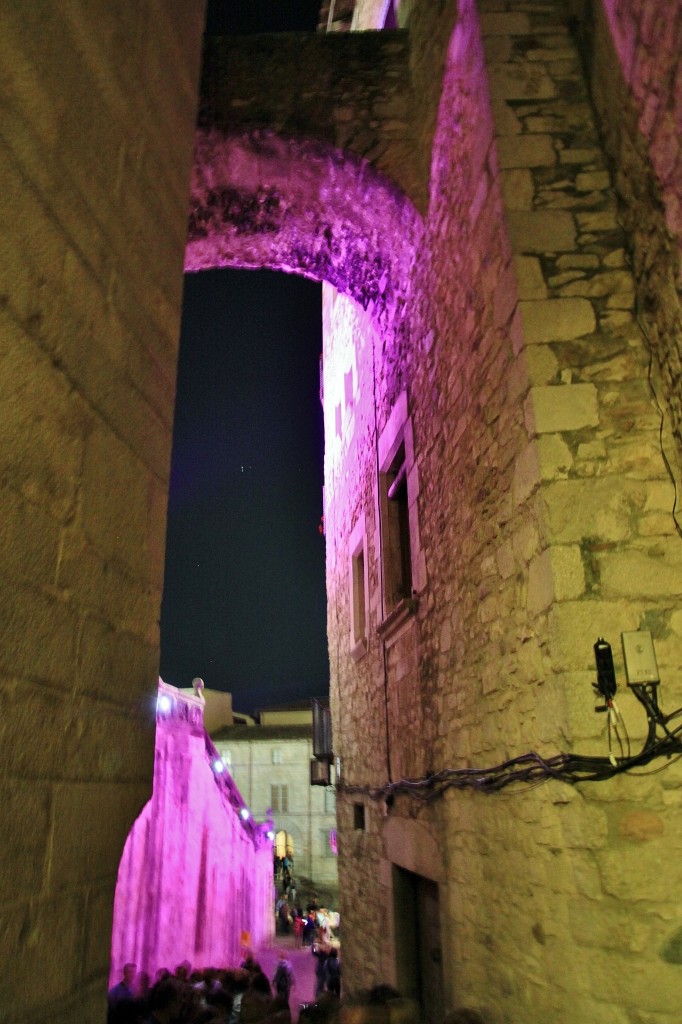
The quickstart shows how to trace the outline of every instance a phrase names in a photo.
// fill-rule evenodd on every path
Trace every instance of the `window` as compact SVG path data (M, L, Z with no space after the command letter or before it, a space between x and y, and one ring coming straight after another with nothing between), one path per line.
M282 763L282 753L281 748L273 748L271 752L272 764L279 765Z
M355 644L366 636L366 598L364 582L365 574L365 558L364 545L352 556L353 588L353 637Z
M382 476L383 503L384 507L383 527L385 532L384 543L384 552L387 564L385 576L387 612L396 606L400 600L410 597L412 592L412 576L406 464L405 453L405 446L402 442L389 468Z
M350 572L350 608L351 614L350 647L352 658L356 661L368 651L368 580L366 550L366 535L364 517L363 515L352 532L350 540L351 559Z
M347 410L353 407L353 370L352 365L348 372L344 373L344 394L345 406Z
M282 813L287 813L289 809L288 806L288 784L271 784L271 807L273 814Z
M324 790L324 814L336 814L336 795L334 789L329 788Z
M363 804L359 803L355 803L353 806L353 826L356 831L365 831L365 808Z
M397 400L386 425L379 438L379 511L380 519L383 622L379 627L380 634L385 638L388 631L412 615L415 607L412 599L425 585L425 561L420 546L417 512L419 489L418 474L414 459L414 445L411 421L407 413L407 396L404 391Z

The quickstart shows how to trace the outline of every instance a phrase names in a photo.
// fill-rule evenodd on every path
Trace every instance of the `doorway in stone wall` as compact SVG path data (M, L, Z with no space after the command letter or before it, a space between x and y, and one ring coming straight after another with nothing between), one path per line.
M289 861L293 862L295 854L295 849L293 837L283 829L277 832L275 840L275 855L282 860L286 857Z
M421 1020L426 1024L441 1024L444 1012L439 886L432 880L393 865L394 923L396 974L398 988L404 995L417 1001L421 1008Z

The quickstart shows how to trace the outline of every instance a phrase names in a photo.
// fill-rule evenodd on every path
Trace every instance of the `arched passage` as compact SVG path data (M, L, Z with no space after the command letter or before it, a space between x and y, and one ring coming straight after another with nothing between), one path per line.
M366 308L372 302L377 316L389 313L404 296L407 278L421 234L421 218L410 201L392 183L375 171L367 162L320 142L280 136L273 132L261 130L232 135L210 129L197 134L191 196L189 234L185 267L189 271L220 267L254 267L292 272L330 283Z

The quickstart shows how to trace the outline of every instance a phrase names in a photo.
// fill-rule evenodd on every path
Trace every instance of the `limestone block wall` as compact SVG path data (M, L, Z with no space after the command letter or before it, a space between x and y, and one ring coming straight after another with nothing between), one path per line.
M118 874L114 914L110 984L114 984L121 978L124 964L132 961L152 978L164 967L171 971L185 959L196 969L239 965L244 943L256 949L270 945L274 934L272 903L272 840L267 837L272 821L260 824L250 817L243 821L240 812L247 806L229 773L215 770L216 751L204 730L202 702L160 682L156 732L153 794L128 835Z
M620 681L619 632L640 627L653 631L669 709L680 706L680 549L670 513L673 491L658 443L658 415L647 385L648 349L633 316L636 281L626 259L627 235L619 222L608 164L565 6L559 3L532 5L492 1L462 5L449 42L432 149L429 214L402 308L388 326L328 295L325 311L326 516L333 717L345 791L339 793L340 888L347 931L363 934L362 944L345 943L344 956L358 985L395 979L392 867L398 865L439 882L445 1003L479 1005L491 1021L556 1020L571 1024L647 1019L674 1020L680 989L679 966L673 959L681 920L670 895L679 884L679 781L673 765L664 775L574 787L556 783L501 798L452 792L429 807L405 799L373 800L367 792L391 778L453 766L487 767L530 749L604 754L603 719L594 713L592 644L600 633L612 639ZM414 441L419 540L425 561L415 615L385 651L375 628L381 617L376 510L378 441L401 394L406 394ZM368 653L356 661L351 652L349 563L362 519L367 539L369 622ZM637 703L624 691L621 703L635 749L647 726ZM348 369L359 386L344 403ZM430 5L421 5L422 31L427 36ZM365 826L358 829L357 804L365 809ZM379 953L367 964L367 944Z
M406 32L379 33L369 32L349 35L298 33L244 37L211 37L206 39L202 75L201 126L206 127L227 127L234 133L244 124L251 130L265 127L290 138L302 135L324 141L366 160L412 196L420 189L414 171L413 123L411 114L412 94L409 81L408 44Z
M376 485L377 416L375 412L374 365L382 356L381 334L369 313L331 288L323 288L323 374L325 442L325 515L328 636L332 668L330 690L335 752L341 759L341 785L370 785L387 777L387 696L381 651L376 641L376 627L382 620ZM344 942L344 973L359 985L391 978L391 906L377 875L384 849L372 805L361 796L352 797L339 790L337 796L339 891L345 934L372 936L373 957L367 958L362 942ZM352 555L358 546L364 547L367 582L367 654L353 659L354 639L351 622L353 586ZM355 806L366 807L366 827L359 831L355 826ZM377 374L376 382L385 385L383 374Z
M157 3L72 4L8 4L3 12L0 57L2 63L0 319L0 822L5 839L0 857L0 957L12 967L0 997L0 1021L98 1022L102 1019L108 970L114 883L125 836L150 789L153 742L151 700L158 672L158 623L163 570L166 502L190 162L199 68L202 4L161 9Z
M682 232L682 60L682 6L678 4L648 4L610 0L594 5L593 18L586 25L587 46L595 100L620 202L620 217L628 229L633 267L637 283L637 314L655 358L654 369L662 402L668 407L672 436L669 440L670 457L679 465L682 434L681 386L682 372L682 318L680 313Z

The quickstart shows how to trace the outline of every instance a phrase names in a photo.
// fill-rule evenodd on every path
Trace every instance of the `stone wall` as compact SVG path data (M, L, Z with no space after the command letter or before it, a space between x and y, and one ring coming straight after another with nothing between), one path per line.
M654 382L663 405L668 406L673 435L666 440L668 455L679 466L682 443L682 318L680 313L682 232L682 9L678 3L660 5L610 0L595 7L593 19L586 24L587 49L595 101L620 203L619 214L628 232L630 255L637 282L637 315L654 358Z
M204 729L202 700L159 682L156 729L153 794L129 833L119 868L114 911L110 984L120 981L125 963L133 962L153 979L161 967L171 971L186 959L196 969L239 965L244 944L255 949L270 946L274 933L272 898L272 840L267 837L273 821L260 824L249 816L245 821L239 813L247 807L228 771L216 771L217 754Z
M439 886L444 1009L466 1000L497 1024L546 1019L569 1024L673 1024L679 1009L680 912L671 897L680 884L679 770L572 787L558 782L490 797L453 791L436 802L380 798L386 782L447 767L489 767L528 750L604 755L603 717L594 714L592 644L600 633L613 642L619 676L618 632L642 626L655 636L666 710L682 705L679 541L670 512L673 493L659 443L659 415L648 388L648 350L633 308L663 294L655 350L675 409L677 259L664 238L675 226L676 170L662 171L667 110L677 110L676 67L661 76L657 60L675 60L676 6L665 45L636 66L638 127L625 93L608 85L609 43L595 14L595 117L568 17L561 0L468 0L409 3L409 96L405 97L405 38L315 43L325 82L333 92L333 133L282 116L282 91L246 75L249 113L202 125L197 139L187 266L269 266L331 281L346 297L325 296L325 402L329 618L335 739L342 767L338 816L345 968L350 987L397 978L396 868L425 877ZM8 15L0 44L6 69L3 218L10 243L3 248L1 390L4 622L0 657L5 851L2 862L2 953L14 966L0 1011L9 1022L100 1020L107 968L113 880L125 834L148 792L152 717L143 697L154 688L187 171L194 113L201 12L161 16L152 5L101 9L95 32L79 6L42 18L31 5ZM404 444L414 593L389 609L379 480L400 438ZM363 541L369 612L362 644L351 635L351 564ZM623 691L622 712L636 748L646 728L640 707ZM620 218L613 183L624 193L662 195L666 214L643 198ZM645 43L650 23L632 0L633 24ZM409 141L419 152L402 165L387 157ZM343 78L344 51L369 93ZM663 82L655 108L647 106L645 81ZM343 86L337 89L323 55L330 45ZM371 60L381 54L388 111ZM619 155L620 127L637 154ZM667 258L647 264L647 245ZM37 963L43 988L30 985Z
M0 143L2 250L0 258L0 603L0 823L4 837L0 866L0 957L11 966L0 999L0 1021L100 1024L104 1013L116 871L127 832L150 790L153 747L153 699L158 671L158 623L163 572L165 520L189 178L202 27L202 5L161 9L157 3L72 4L8 4L3 12L0 54L3 70Z
M371 32L348 35L298 33L242 37L211 37L206 39L203 63L200 125L212 128L228 128L232 134L244 126L251 130L265 127L281 136L314 138L366 160L389 179L395 181L407 195L414 195L424 183L416 183L413 162L415 152L408 61L408 34L398 31L384 34Z
M647 347L633 315L637 283L627 261L628 233L618 220L612 180L566 5L481 2L480 25L473 4L415 4L409 23L413 129L417 181L430 183L424 221L353 155L338 160L331 135L320 146L268 132L262 107L254 134L244 116L230 138L227 121L199 136L200 165L194 191L199 215L189 260L283 267L326 279L345 295L324 292L325 515L334 733L342 770L338 809L345 971L356 986L397 978L396 866L439 883L445 1007L462 1000L482 1006L492 1022L550 1018L571 1024L674 1015L678 921L664 894L675 889L680 834L673 814L677 785L627 778L575 788L557 782L504 799L453 793L432 805L386 796L385 783L451 766L487 768L527 751L605 754L604 719L594 713L592 644L600 633L612 638L619 674L618 632L640 626L653 632L670 709L682 700L675 670L680 648L680 618L675 606L681 560L670 513L673 492L658 440L658 414L647 387ZM378 479L399 411L406 443L414 595L397 616L386 605ZM359 643L355 635L352 563L361 551L367 580L367 634ZM643 712L627 693L622 710L636 748L646 730ZM243 189L228 209L211 199L217 181ZM628 978L621 993L610 982L615 976Z
M633 776L574 788L557 782L501 798L452 793L430 806L409 799L371 799L390 780L449 767L490 767L525 751L605 754L604 718L594 713L592 644L600 633L612 640L620 682L619 632L647 627L654 635L669 710L682 702L677 666L682 638L677 604L682 556L670 512L673 494L658 439L659 416L647 384L648 351L633 314L636 287L609 171L568 14L562 3L532 5L489 1L480 3L482 54L476 13L463 2L449 43L430 159L430 201L422 244L405 291L407 302L388 325L328 294L325 301L326 512L333 717L343 776L339 802L340 875L345 934L363 934L362 943L344 942L344 959L357 985L396 978L392 866L397 865L440 883L445 1002L478 1005L490 1021L553 1020L569 1023L675 1019L680 970L670 953L679 937L680 915L666 897L679 884L679 782L674 770L646 781ZM416 450L413 483L420 548L426 558L414 613L384 645L377 629L383 618L377 518L377 467L381 435L401 394L406 394ZM367 655L354 661L349 641L351 535L365 521L370 617ZM635 750L647 729L644 712L626 691L620 701ZM437 11L421 5L421 38L440 27ZM351 369L357 384L345 401L345 378ZM357 828L356 804L365 807L365 826Z

